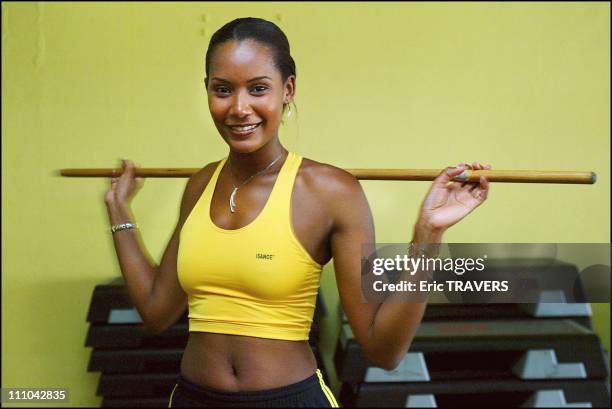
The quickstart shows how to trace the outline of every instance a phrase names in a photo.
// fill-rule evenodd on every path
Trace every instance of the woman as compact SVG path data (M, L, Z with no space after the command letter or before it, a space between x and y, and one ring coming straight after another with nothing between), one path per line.
M143 181L134 177L135 164L124 159L122 176L113 179L105 197L120 266L130 296L148 330L158 334L171 325L189 308L189 339L182 360L179 378L170 397L169 407L199 406L338 407L335 399L323 380L307 341L322 267L333 257L341 303L355 335L367 358L381 367L392 370L406 353L424 312L426 303L392 303L366 304L361 301L360 245L375 242L372 216L360 183L343 169L303 158L283 148L277 133L284 114L289 115L296 88L296 70L285 35L274 23L246 17L227 23L212 36L206 56L206 85L210 113L220 134L229 147L228 158L207 165L188 180L182 201L178 223L159 266L150 262L133 221L129 203ZM444 231L467 215L487 198L488 181L469 184L450 181L469 165L444 170L433 183L423 203L413 234L412 243L440 244ZM474 163L471 168L484 169L482 165Z

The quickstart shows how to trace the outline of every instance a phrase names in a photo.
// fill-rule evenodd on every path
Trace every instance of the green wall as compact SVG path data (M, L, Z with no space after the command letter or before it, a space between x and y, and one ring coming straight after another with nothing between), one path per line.
M88 326L85 319L94 285L119 275L103 199L108 180L59 178L54 173L62 167L114 167L123 156L149 167L199 167L228 153L210 118L203 86L204 54L211 34L227 21L240 16L258 16L276 21L289 37L298 72L296 103L300 112L280 131L284 146L307 157L342 167L435 168L474 160L492 164L495 169L593 170L599 178L595 185L561 185L493 184L488 202L445 234L446 242L610 242L610 5L606 3L206 3L2 3L2 387L69 387L72 406L98 405L100 398L95 396L99 374L85 372L91 349L83 347ZM364 187L374 215L378 242L407 242L428 182L364 182ZM185 179L150 179L132 204L150 255L159 260L175 224ZM593 305L595 326L609 351L610 304ZM326 266L321 286L331 313L338 303L332 266ZM328 361L338 323L331 319L325 323Z

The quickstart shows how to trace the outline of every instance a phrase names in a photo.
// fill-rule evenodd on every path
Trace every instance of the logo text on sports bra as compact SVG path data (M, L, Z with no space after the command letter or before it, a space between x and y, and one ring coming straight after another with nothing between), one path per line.
M256 258L258 259L262 259L273 260L271 259L275 256L272 254L268 254L256 253Z

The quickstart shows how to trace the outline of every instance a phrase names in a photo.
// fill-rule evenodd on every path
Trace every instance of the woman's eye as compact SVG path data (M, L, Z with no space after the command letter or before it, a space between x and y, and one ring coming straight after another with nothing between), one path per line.
M256 86L253 88L254 92L262 92L268 89L267 87L263 86Z
M229 89L227 87L221 86L215 88L215 92L220 93L225 93L229 92Z

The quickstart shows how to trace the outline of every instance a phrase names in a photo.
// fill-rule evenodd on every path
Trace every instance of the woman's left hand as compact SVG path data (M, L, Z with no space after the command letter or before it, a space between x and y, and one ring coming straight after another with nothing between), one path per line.
M451 180L466 169L485 170L491 169L490 165L485 166L474 161L471 166L465 163L460 164L454 168L446 168L434 181L427 195L422 204L418 222L431 229L444 231L461 220L486 200L489 192L489 181L482 175L479 182L458 182Z

